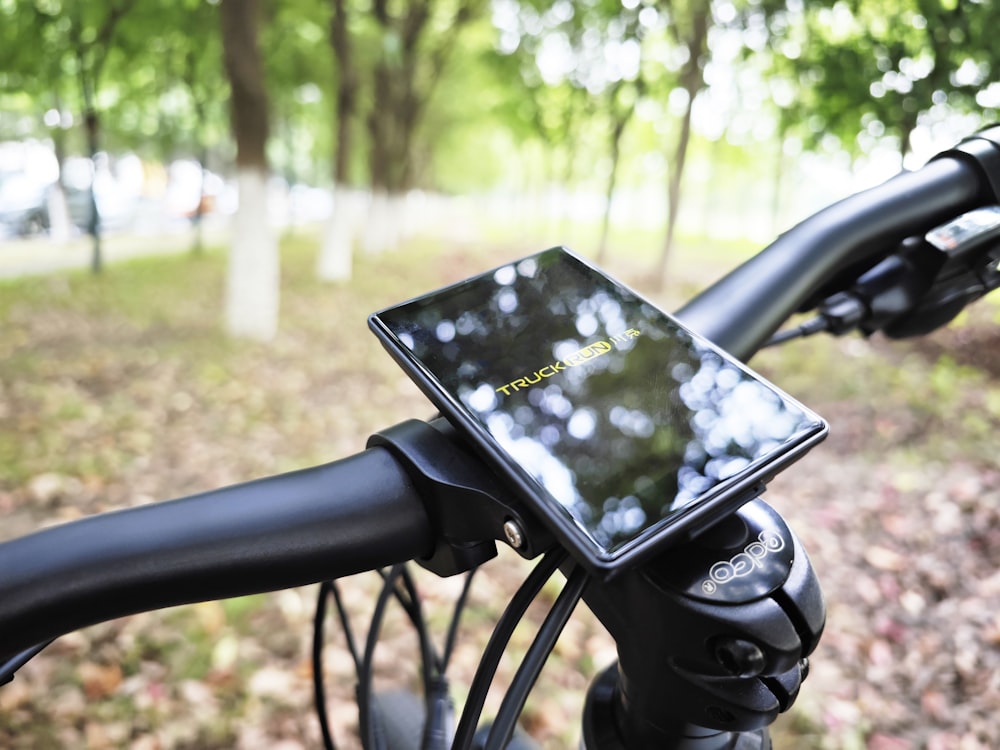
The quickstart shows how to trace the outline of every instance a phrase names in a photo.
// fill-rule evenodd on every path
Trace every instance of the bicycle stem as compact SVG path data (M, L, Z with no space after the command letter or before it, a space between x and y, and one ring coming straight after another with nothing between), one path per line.
M618 645L619 665L597 678L590 691L584 729L585 750L712 750L760 746L768 725L793 703L806 672L806 658L816 646L825 621L825 610L816 575L803 549L776 511L757 499L698 538L674 548L651 563L607 582L592 581L583 597L609 631Z

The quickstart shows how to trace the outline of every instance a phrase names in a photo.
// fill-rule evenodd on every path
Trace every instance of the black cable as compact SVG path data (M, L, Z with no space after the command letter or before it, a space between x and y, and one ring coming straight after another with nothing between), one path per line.
M362 666L349 618L338 587L334 580L321 583L318 594L313 629L312 662L314 697L315 707L325 750L337 750L329 723L324 679L322 654L325 644L324 627L329 597L333 597L348 650L354 663L357 680L360 680Z
M364 750L382 750L382 743L378 742L376 729L372 709L372 685L374 652L380 633L387 605L390 598L396 591L396 582L404 569L404 565L398 564L393 566L388 574L384 576L385 584L378 597L369 628L357 691L357 699L359 712L360 733Z
M411 611L410 618L418 637L422 663L422 676L425 695L429 695L433 683L438 679L443 678L444 667L429 635L423 614L421 601L408 565L403 571L401 579L409 596Z
M781 344L794 339L810 336L829 329L829 324L825 317L817 316L796 327L777 332L761 345L761 349Z
M322 654L325 640L324 635L324 626L329 595L334 588L332 582L323 582L320 586L315 611L313 628L312 661L314 702L325 750L336 750L329 724L329 718L326 707L326 696L323 675L323 667Z
M408 566L404 565L400 573L391 582L385 571L378 571L383 580L384 586L391 588L393 594L407 615L417 635L421 659L421 676L424 696L430 695L433 685L443 677L443 669L427 630L421 607L420 598ZM404 588L399 588L400 582Z
M512 737L519 717L529 694L557 640L580 598L589 576L582 568L576 567L569 576L566 584L540 628L504 697L488 736L484 750L504 750Z
M349 619L346 607L343 602L339 589L335 582L331 582L330 590L332 591L341 625L345 638L348 650L354 662L356 674L360 675L362 666L360 657Z
M457 635L461 615L465 608L471 588L473 577L478 568L472 568L467 574L463 588L456 602L446 638L444 649L441 659L441 670L443 674L450 661Z
M19 653L4 663L0 665L0 686L12 681L17 670L30 660L45 648L52 643L54 639L50 639L25 650Z
M544 584L552 575L566 555L565 551L557 548L549 551L532 571L515 594L497 623L481 659L469 691L458 725L452 750L470 750L478 722L490 685L506 646L516 626L523 617L528 607L538 594Z

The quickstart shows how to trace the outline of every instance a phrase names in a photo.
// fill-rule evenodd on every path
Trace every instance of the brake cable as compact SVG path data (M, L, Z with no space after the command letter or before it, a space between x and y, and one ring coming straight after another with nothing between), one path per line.
M519 588L498 620L475 673L457 728L452 748L456 750L471 750L478 722L494 675L507 645L517 624L521 621L529 606L566 556L565 549L555 548L546 553Z
M489 733L484 750L504 750L513 735L516 724L529 694L558 638L581 597L589 577L584 569L577 567L569 574L566 584L538 631L505 696Z
M417 634L420 645L425 696L446 691L445 672L453 652L461 617L468 600L475 568L468 571L461 591L453 609L443 653L439 656L433 647L420 606L420 598L408 567L403 565L400 571L376 571L383 579L382 599L393 595L405 611ZM333 597L348 651L354 663L357 677L359 710L371 719L370 704L362 702L370 700L371 667L361 657L345 606L336 581L322 582L318 593L313 632L312 664L315 706L325 750L336 750L326 707L326 693L323 678L322 655L325 643L324 628L329 598ZM383 613L377 611L370 624L369 633L380 630ZM362 733L367 731L364 727L367 720L361 720Z
M0 686L4 685L13 680L16 672L20 668L53 642L54 639L50 639L25 650L17 654L4 663L0 663Z
M326 694L323 673L322 655L325 642L324 631L328 599L332 595L336 602L348 650L354 661L356 671L360 672L361 666L351 627L342 604L339 591L335 581L325 581L320 584L314 618L312 653L312 670L315 707L325 750L336 750L329 724L329 717L326 706Z

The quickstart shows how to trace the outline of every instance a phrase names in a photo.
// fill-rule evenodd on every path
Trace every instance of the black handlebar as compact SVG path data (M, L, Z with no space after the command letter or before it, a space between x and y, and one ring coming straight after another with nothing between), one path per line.
M689 326L742 360L748 359L807 300L845 268L881 260L879 252L895 246L907 236L921 233L965 210L995 199L983 170L963 153L955 152L931 162L919 171L903 173L887 182L844 199L791 228L765 250L718 281L680 309L676 314Z
M337 462L175 500L97 516L50 528L0 545L0 663L30 647L72 630L129 614L186 603L231 597L314 583L428 555L434 544L425 508L404 470L386 449L374 448Z

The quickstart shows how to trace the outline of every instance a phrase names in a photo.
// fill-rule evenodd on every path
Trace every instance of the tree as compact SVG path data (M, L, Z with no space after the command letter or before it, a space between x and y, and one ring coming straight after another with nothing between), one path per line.
M169 27L171 45L178 53L175 58L168 47L169 58L179 60L180 68L176 77L186 95L191 117L190 127L185 131L192 140L190 144L201 168L201 179L198 199L192 219L194 230L192 250L197 253L201 251L203 243L203 219L207 202L206 181L210 148L221 139L214 125L220 119L216 113L223 98L224 82L218 68L218 57L220 41L212 5L201 0L188 0L181 7L176 24Z
M190 205L192 226L192 251L198 253L203 245L202 220L207 200L205 195L207 167L211 152L228 142L228 118L225 103L228 91L225 75L219 63L222 54L217 7L205 0L178 0L174 2L148 2L140 4L122 25L116 43L128 65L116 65L109 72L114 82L117 96L108 109L106 132L118 147L133 150L146 157L166 161L184 157L195 158L201 167L202 177L198 194Z
M350 202L352 198L350 166L354 142L355 121L357 116L359 81L360 72L358 62L354 55L352 37L348 27L349 21L346 0L332 0L333 12L330 22L329 39L333 51L337 74L335 116L336 130L333 165L334 188L332 213L323 236L317 268L319 278L326 280L338 280L350 278L352 270L353 239L350 225L351 219Z
M113 47L114 36L119 24L135 4L137 0L118 0L101 9L102 15L94 17L89 14L93 6L73 3L69 15L68 36L72 58L75 64L83 105L83 115L89 156L93 165L95 179L91 181L89 190L90 212L88 231L93 239L92 271L99 274L102 269L102 257L100 219L94 186L99 168L98 157L100 150L100 113L97 102L103 70Z
M136 0L111 0L103 4L49 2L43 3L30 0L20 0L6 7L5 36L15 33L15 37L7 40L0 58L26 90L38 94L48 91L56 110L62 109L64 100L78 102L85 133L86 148L96 178L99 167L98 155L101 150L101 95L105 69L110 59L117 53L116 38L121 25L136 4ZM99 273L103 266L100 218L92 179L88 189L89 215L88 230L93 239L92 272ZM67 75L73 79L73 87L68 86Z
M219 13L224 63L231 89L231 125L237 148L236 158L239 206L235 219L229 257L226 299L226 328L235 335L263 339L271 338L277 331L279 299L279 268L277 244L269 225L267 193L269 172L266 149L269 132L268 101L264 85L263 67L258 45L259 0L220 0Z
M684 97L678 132L672 155L668 163L668 186L667 227L656 275L657 283L663 283L676 232L677 220L680 212L681 186L691 134L692 115L695 99L705 86L704 71L709 54L708 38L713 19L710 0L689 0L685 3L670 3L668 7L669 15L667 27L675 45L684 52L684 60L678 72L679 90L683 92Z
M414 146L417 129L463 30L481 14L487 5L483 0L417 0L393 8L388 0L373 0L372 11L378 39L378 58L372 69L372 105L367 118L370 147L369 164L373 195L365 239L365 249L379 251L394 245L400 229L402 196L412 185L414 177Z
M991 3L935 2L928 0L894 0L890 3L861 0L842 2L814 1L807 4L792 22L785 21L802 39L792 46L793 54L777 54L776 70L798 83L799 95L792 108L792 120L809 124L804 134L809 146L831 136L854 155L890 138L895 140L902 161L913 148L912 135L922 120L931 123L946 113L976 111L982 88L996 74L1000 61L990 31L1000 19L1000 10Z
M516 13L502 13L499 21L509 57L517 59L521 85L516 95L520 97L519 110L551 157L553 177L561 180L564 189L574 182L578 151L585 145L585 133L607 148L610 162L605 187L606 200L597 258L604 261L612 202L620 163L622 137L645 87L643 72L643 43L659 15L654 9L636 2L601 0L586 4L521 2ZM561 161L561 174L555 167Z
M287 185L294 186L302 182L313 182L326 178L328 172L320 166L327 160L331 141L329 107L325 105L332 88L333 69L329 47L326 42L329 26L329 0L283 0L266 4L266 23L261 31L261 46L264 51L265 78L272 110L273 134L269 146L272 170L283 177ZM288 224L295 223L295 201L289 200Z
M49 198L49 231L54 236L64 240L68 235L70 223L62 176L62 170L67 150L68 132L73 120L71 102L75 102L75 86L70 91L61 54L52 54L52 50L60 48L63 35L54 28L51 14L42 12L33 2L18 2L0 6L0 90L5 96L0 112L0 125L9 124L0 131L0 139L44 135L37 125L44 121L53 143L59 171Z
M644 87L640 78L631 86L624 80L615 83L607 93L607 110L610 123L609 148L611 161L605 195L605 208L597 255L597 264L603 264L607 256L612 204L615 191L621 156L621 141L626 127L634 115L636 106Z

